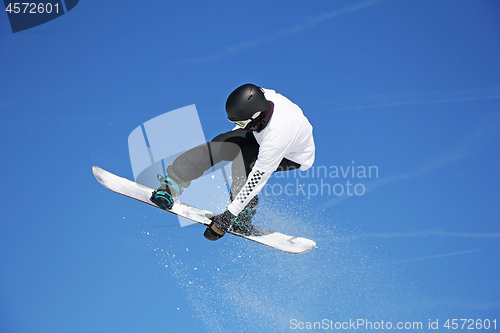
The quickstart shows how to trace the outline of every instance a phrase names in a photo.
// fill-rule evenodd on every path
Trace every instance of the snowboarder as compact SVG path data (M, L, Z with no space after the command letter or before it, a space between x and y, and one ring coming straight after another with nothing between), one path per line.
M204 233L205 239L216 240L220 238L229 230L237 233L250 234L252 229L251 220L256 212L254 208L258 205L258 195L273 172L297 169L306 170L313 165L315 153L315 147L312 132L312 127L300 108L288 99L272 90L260 88L252 84L246 84L239 87L230 94L225 104L228 120L238 125L231 131L218 135L211 141L193 148L177 157L167 169L167 177L159 176L160 186L152 195L150 200L164 209L172 209L175 200L192 181L200 177L213 166L223 161L231 161L232 182L230 190L230 204L224 212L212 218L212 222Z

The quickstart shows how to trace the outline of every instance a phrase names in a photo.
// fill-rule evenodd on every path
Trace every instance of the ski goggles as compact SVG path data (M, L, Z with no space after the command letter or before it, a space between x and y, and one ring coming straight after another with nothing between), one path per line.
M252 121L258 117L261 113L261 111L257 112L249 119L247 120L234 121L230 121L232 122L239 126L239 127L244 128Z

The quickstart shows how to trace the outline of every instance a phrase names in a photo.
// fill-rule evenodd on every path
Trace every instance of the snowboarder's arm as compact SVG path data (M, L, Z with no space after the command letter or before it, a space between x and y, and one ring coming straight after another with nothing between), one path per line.
M272 173L273 172L264 172L259 170L254 167L249 175L247 181L243 187L234 199L227 209L232 214L236 216L242 211L252 198L260 192L266 183Z
M277 140L273 140L274 145L261 145L256 163L252 169L245 184L228 207L228 209L233 215L237 215L242 211L252 198L258 194L261 191L272 174L278 167L282 160L288 148L289 144L285 139Z

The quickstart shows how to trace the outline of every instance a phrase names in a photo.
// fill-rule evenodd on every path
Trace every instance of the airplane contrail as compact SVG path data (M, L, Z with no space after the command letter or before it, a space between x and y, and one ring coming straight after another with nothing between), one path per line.
M472 253L479 251L479 249L474 249L472 250L464 251L441 254L436 255L419 257L410 259L400 260L388 263L383 264L384 266L389 265L401 264L411 262L426 260L442 258L447 257L460 255Z
M368 0L349 7L342 8L313 17L306 18L302 23L296 25L283 30L281 30L267 37L262 37L251 40L242 41L234 45L225 47L223 51L210 55L192 59L188 59L184 62L190 62L207 63L216 61L220 59L260 45L266 43L268 43L282 37L287 36L306 30L316 27L318 24L337 17L359 11L384 2L388 0Z
M500 238L500 233L498 232L485 233L463 232L452 232L440 230L435 230L420 231L408 232L398 232L380 233L376 233L362 234L354 236L354 238L404 238L417 237L440 236L448 237L469 238Z

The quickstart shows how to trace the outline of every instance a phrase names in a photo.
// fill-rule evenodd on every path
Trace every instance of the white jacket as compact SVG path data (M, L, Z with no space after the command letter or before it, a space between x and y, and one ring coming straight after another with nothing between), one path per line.
M260 192L273 172L275 172L284 157L299 164L301 170L306 170L310 168L314 162L315 152L315 148L312 131L312 127L300 108L295 104L285 97L277 93L273 90L263 89L266 100L274 102L274 109L272 117L266 127L260 132L252 132L260 146L257 160L249 175L246 183L230 205L228 206L228 210L234 215L238 215L244 208L252 198Z

